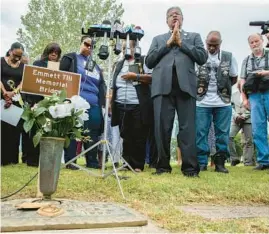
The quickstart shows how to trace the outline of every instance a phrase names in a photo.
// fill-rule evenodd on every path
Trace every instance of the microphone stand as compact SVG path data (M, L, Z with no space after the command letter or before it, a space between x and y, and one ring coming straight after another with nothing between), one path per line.
M70 164L84 171L85 171L91 175L98 177L105 178L109 176L114 174L117 180L118 185L123 198L124 199L126 199L124 195L123 191L117 171L119 171L127 167L135 174L137 174L124 158L120 155L119 156L120 159L123 163L120 167L116 168L114 164L114 158L111 153L110 147L112 147L107 138L108 122L108 110L110 99L110 95L109 88L107 88L106 95L105 111L104 122L104 134L103 139L102 139L90 147L86 150L82 152L75 157L64 164L63 167L64 167L69 164ZM95 173L91 171L87 168L85 168L73 162L76 160L76 159L84 155L91 150L101 144L103 144L102 161L102 171L101 175ZM113 33L115 32L111 32L112 36L110 37L109 44L109 50L108 71L108 75L107 84L109 85L111 81L112 59L112 51L114 46L115 46L113 38ZM105 173L105 172L106 150L108 153L112 163L113 169L111 172ZM127 178L125 177L121 177L125 179Z

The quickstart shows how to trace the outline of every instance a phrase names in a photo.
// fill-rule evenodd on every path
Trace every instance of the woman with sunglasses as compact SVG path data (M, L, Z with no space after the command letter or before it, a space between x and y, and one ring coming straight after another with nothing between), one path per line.
M38 167L39 163L39 157L40 149L39 145L35 147L34 148L33 141L33 137L36 133L36 131L33 127L29 134L23 134L23 141L25 145L25 152L24 159L28 166ZM57 62L60 60L61 54L61 50L60 45L54 42L47 44L41 56L41 59L39 60L34 61L33 65L36 66L41 67L45 67L45 69L48 65L48 61ZM24 98L26 102L32 106L33 106L40 101L43 100L43 96L38 95L24 94Z
M89 120L84 123L84 128L89 130L88 135L91 139L91 141L84 144L84 149L87 149L98 141L103 129L103 123L102 108L105 104L105 88L106 90L104 79L100 68L96 63L93 69L86 69L87 60L91 59L92 46L92 42L91 38L87 36L83 36L81 39L80 49L78 53L75 52L64 55L60 63L60 70L81 74L80 96L87 100L91 107L88 111ZM86 153L86 167L93 168L100 168L97 158L97 147L93 148L93 149ZM65 163L72 159L76 156L76 140L71 141L70 145L65 151ZM75 170L77 168L71 165L67 165L67 168Z
M15 94L14 89L20 89L23 73L24 64L20 62L24 51L24 48L22 44L16 42L12 44L7 56L1 58L1 99L4 99L6 103L5 106L7 109L12 104L20 106L18 102L12 100ZM11 125L8 123L1 121L1 165L17 164L19 160L19 155L20 135L21 131L19 127Z

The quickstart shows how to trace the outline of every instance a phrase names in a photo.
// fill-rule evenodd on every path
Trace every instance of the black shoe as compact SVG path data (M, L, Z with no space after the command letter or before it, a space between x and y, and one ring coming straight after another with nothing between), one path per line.
M100 169L103 167L100 165L86 165L87 168Z
M160 175L166 173L171 173L171 170L165 169L159 168L161 169L156 169L156 172L151 173L154 175Z
M200 167L200 171L207 171L207 166L205 165L201 165Z
M66 166L67 169L74 170L79 170L79 168L71 164L70 164Z
M252 169L255 170L269 170L269 165L259 165L254 168Z
M225 167L225 155L223 154L216 154L214 157L215 170L216 172L225 173L229 173L229 172Z
M238 160L235 160L231 161L231 166L237 166L235 165L240 164L240 160L236 159Z
M199 179L199 176L197 172L184 172L183 175L187 177L198 177ZM206 167L206 166L205 165L205 167Z

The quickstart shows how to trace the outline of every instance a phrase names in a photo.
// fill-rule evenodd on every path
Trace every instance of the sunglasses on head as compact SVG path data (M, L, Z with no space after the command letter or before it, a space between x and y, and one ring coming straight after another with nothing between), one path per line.
M85 41L83 42L84 46L85 46L89 48L90 47L91 49L91 44Z

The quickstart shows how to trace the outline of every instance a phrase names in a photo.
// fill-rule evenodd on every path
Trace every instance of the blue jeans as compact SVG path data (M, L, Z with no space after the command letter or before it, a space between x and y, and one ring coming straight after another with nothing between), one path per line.
M97 142L98 142L99 138L101 134L101 120L102 122L101 110L99 106L95 106L91 105L91 108L88 110L89 120L84 122L84 129L88 129L89 131L90 132L86 133L90 138L90 142L83 143L85 151L87 149ZM86 167L96 168L100 167L99 166L97 158L97 153L98 147L95 147L86 153ZM65 162L67 162L72 159L76 156L76 149L77 147L76 140L71 140L69 147L65 150Z
M269 119L269 91L265 91L267 92L258 93L254 93L249 95L249 99L251 108L251 114L252 128L253 140L256 147L257 153L257 162L261 165L269 165L269 147L267 135L267 122Z
M208 136L212 120L213 120L216 140L216 153L224 153L228 157L228 147L230 127L231 122L232 108L231 106L219 107L201 107L197 106L196 111L196 137L197 155L200 166L208 166L208 157L210 154L210 150L208 142Z

